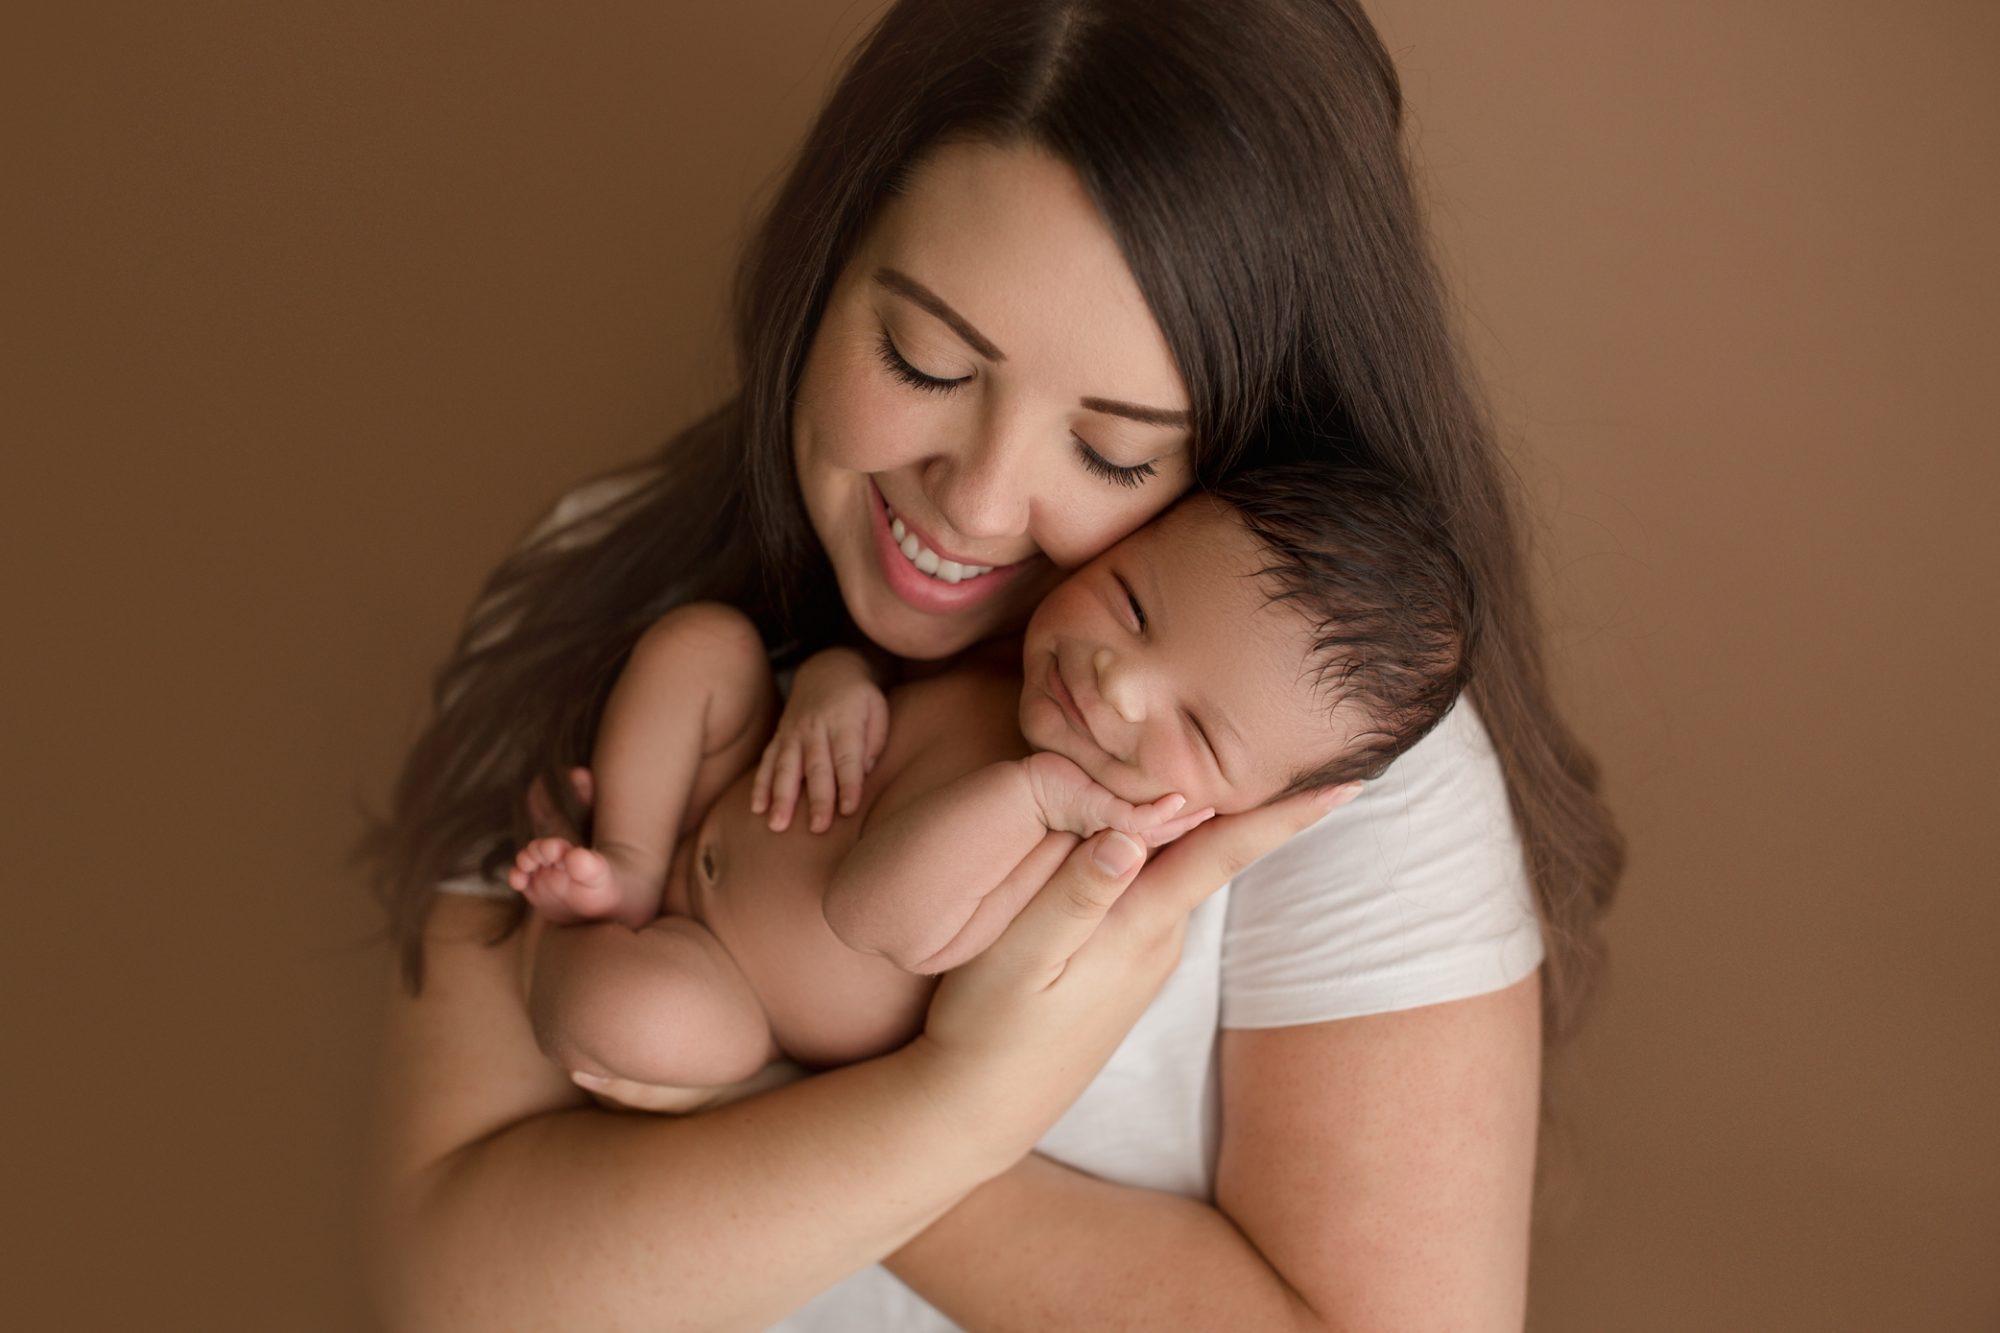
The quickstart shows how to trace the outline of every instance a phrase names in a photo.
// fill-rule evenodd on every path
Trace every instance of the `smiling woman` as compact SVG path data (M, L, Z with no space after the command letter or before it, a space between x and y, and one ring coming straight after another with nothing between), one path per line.
M793 436L800 490L857 629L898 657L943 658L1020 621L1066 571L1160 511L1194 479L1185 389L1172 356L1111 232L1070 166L1035 148L966 143L939 148L887 204L837 282L805 363L794 407ZM945 564L993 569L969 581L938 576Z
M641 467L575 494L492 579L438 685L439 706L372 841L411 987L390 1018L399 1058L383 1187L388 1281L401 1322L429 1326L897 1328L1519 1326L1523 1305L1542 1033L1571 1027L1593 968L1595 920L1621 860L1591 762L1549 704L1503 467L1460 362L1402 154L1396 73L1365 17L1346 0L901 0L854 55L744 255L736 311L739 391ZM591 754L611 684L653 626L691 601L724 603L775 667L855 644L917 676L1022 628L1055 586L1188 493L1285 467L1333 492L1337 470L1365 472L1437 534L1475 605L1468 697L1348 805L1324 790L1210 820L1149 860L1132 840L1104 831L1013 886L1020 915L938 985L919 1036L897 1050L673 1120L611 1117L539 1054L521 996L521 905L493 882L553 792L572 835L589 832L569 771ZM1137 672L1162 668L1099 618L1157 610L1162 651L1181 606L1120 566L1085 616L1050 607L1052 714L1111 753L1139 744L1134 717L1163 722L1181 763L1199 738L1236 775L1248 750L1290 745L1267 709L1210 712L1250 635L1227 629L1241 582L1208 585L1247 553L1226 547L1172 552L1224 632L1178 665L1171 701ZM939 734L992 719L939 687ZM814 711L808 665L787 708Z

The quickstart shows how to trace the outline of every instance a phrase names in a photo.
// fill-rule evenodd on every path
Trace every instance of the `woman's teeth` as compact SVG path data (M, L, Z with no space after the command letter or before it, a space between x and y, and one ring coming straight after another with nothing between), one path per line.
M885 510L890 516L892 533L904 557L922 573L948 583L955 584L967 579L990 573L994 566L964 564L942 558L935 552L924 546L885 505Z

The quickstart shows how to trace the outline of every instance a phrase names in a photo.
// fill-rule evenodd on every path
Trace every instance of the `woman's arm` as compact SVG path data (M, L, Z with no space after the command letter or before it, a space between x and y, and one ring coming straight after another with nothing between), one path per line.
M385 1145L379 1174L378 1259L392 1329L588 1328L605 1330L755 1326L773 1321L824 1287L886 1253L1005 1162L939 1108L909 1060L885 1057L684 1120L595 1111L537 1051L520 1003L518 939L488 947L496 909L475 900L441 900L429 931L427 984L420 998L399 993L391 1002Z
M1015 1164L1096 1075L1173 968L1187 912L1219 884L1326 810L1303 800L1191 834L1134 884L1143 849L1112 831L1084 842L989 950L942 981L922 1035L904 1050L684 1119L622 1116L592 1109L536 1051L520 1002L520 942L486 946L497 909L475 901L442 900L433 915L425 992L392 1000L383 1148L377 1173L377 1264L391 1328L587 1327L600 1330L761 1326L774 1320L834 1282L895 1250L976 1186Z
M1110 1184L1034 1156L978 1189L888 1261L890 1270L967 1329L1520 1329L1525 1309L1529 1216L1539 1098L1540 1016L1536 975L1502 991L1423 1008L1301 1026L1222 1033L1223 1130L1215 1208L1177 1196Z

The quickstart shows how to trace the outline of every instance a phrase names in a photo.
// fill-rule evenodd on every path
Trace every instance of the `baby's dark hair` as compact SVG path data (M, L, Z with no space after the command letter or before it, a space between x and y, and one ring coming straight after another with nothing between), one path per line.
M1267 561L1259 573L1274 584L1273 601L1288 602L1306 614L1312 627L1311 669L1329 712L1345 703L1356 705L1370 723L1342 753L1324 765L1295 775L1284 795L1377 776L1441 720L1467 684L1478 624L1472 583L1440 517L1427 511L1412 489L1377 471L1317 463L1277 462L1251 467L1205 492L1232 509L1264 550Z

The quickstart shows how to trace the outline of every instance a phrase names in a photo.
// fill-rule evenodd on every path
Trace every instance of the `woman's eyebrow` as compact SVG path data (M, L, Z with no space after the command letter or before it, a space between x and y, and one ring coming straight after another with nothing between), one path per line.
M943 322L980 355L991 361L1004 362L1007 356L933 291L900 271L885 267L877 271L875 278L877 283L917 305Z
M1086 397L1080 400L1081 406L1089 410L1123 417L1151 425L1186 427L1191 423L1191 414L1184 410L1161 409L1094 397Z
M908 275L891 267L882 267L873 276L878 284L918 306L944 323L981 356L996 363L1007 361L1006 354L932 290ZM1144 424L1184 428L1191 424L1191 414L1184 410L1163 409L1096 397L1085 397L1079 401L1084 409L1127 418Z

